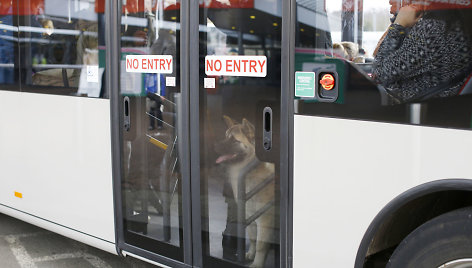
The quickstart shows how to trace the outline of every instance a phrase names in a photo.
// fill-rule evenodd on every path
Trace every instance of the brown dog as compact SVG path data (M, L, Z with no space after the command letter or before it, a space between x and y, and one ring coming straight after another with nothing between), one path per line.
M247 230L250 240L250 246L246 256L246 260L253 260L251 267L263 267L267 253L269 249L269 243L274 241L274 230L277 228L274 204L275 189L274 176L275 167L273 163L262 162L257 159L255 152L255 127L247 120L243 118L242 123L237 123L228 116L223 116L227 127L225 139L216 145L215 149L220 156L216 161L217 164L225 163L227 172L227 178L231 186L233 195L238 206L245 205L247 219L262 209L263 213L254 222L250 223ZM246 190L246 194L259 185L264 184L265 186L253 196L245 202L238 199L238 182L241 178L245 178ZM245 170L248 170L246 175L240 173Z

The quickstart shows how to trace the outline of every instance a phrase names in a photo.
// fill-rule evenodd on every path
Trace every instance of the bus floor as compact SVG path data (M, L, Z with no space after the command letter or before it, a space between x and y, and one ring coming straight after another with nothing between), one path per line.
M0 267L11 268L79 268L89 267L93 268L130 267L157 267L152 265L130 257L125 258L114 255L48 231L18 220L0 213Z

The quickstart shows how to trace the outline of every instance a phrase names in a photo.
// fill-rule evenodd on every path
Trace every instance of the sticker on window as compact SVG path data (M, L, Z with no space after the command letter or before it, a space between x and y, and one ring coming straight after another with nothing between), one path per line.
M166 77L166 86L173 87L177 86L176 85L176 77Z
M296 97L309 98L314 98L315 96L315 73L313 72L296 72L295 75L295 95Z
M266 77L267 73L267 60L266 56L205 56L205 74L209 76L229 76L252 77Z
M87 71L86 69L87 78L87 82L99 83L99 66L97 65L87 65Z
M204 78L204 88L211 89L217 88L216 87L216 83L215 78Z
M173 57L170 55L126 55L126 72L147 73L156 73L171 74L173 71Z

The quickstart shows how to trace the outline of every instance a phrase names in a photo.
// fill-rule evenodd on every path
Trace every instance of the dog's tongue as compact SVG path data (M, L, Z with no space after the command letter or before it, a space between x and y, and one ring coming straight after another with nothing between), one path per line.
M237 155L235 154L227 154L229 155L224 155L217 158L215 162L217 164L223 163L224 162L233 158Z

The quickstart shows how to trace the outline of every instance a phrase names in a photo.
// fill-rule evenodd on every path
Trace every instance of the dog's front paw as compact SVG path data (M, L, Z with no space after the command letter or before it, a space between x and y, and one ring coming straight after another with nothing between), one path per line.
M254 262L248 267L253 268L262 268L263 266L263 264L258 263Z
M245 256L246 260L252 260L250 261L254 260L255 256L255 252L252 252L250 251L246 253Z

